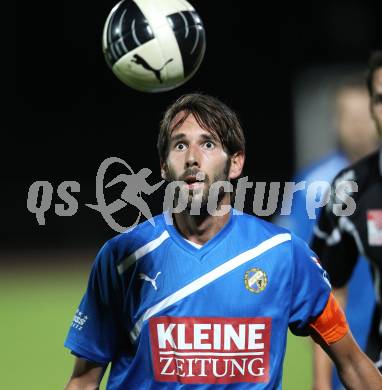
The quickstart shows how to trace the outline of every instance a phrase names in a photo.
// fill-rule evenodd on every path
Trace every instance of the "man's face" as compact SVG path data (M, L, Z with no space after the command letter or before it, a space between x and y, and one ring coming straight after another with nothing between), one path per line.
M172 131L169 143L168 154L166 162L162 166L162 177L169 181L185 181L180 191L188 196L187 203L189 210L192 201L203 207L207 204L209 191L211 184L217 181L225 181L230 179L230 158L224 149L219 139L210 132L202 128L191 113L179 127ZM173 119L173 124L178 123L185 113L181 112Z
M378 144L378 139L373 121L370 115L369 107L370 99L366 88L353 88L349 87L342 90L337 97L337 104L336 127L338 131L340 143L348 156L353 162L375 150Z
M374 73L372 83L372 87L371 106L370 104L371 110L371 114L376 125L379 136L382 137L382 68L378 68Z

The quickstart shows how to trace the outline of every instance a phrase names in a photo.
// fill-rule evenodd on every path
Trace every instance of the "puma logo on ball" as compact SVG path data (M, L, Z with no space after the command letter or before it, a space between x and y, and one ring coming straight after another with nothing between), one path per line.
M163 66L159 69L154 69L144 58L137 54L134 54L134 59L130 60L133 62L137 64L142 66L145 69L153 72L160 83L162 83L163 82L160 74L161 70L169 63L174 60L173 59L173 58L170 59L165 62Z

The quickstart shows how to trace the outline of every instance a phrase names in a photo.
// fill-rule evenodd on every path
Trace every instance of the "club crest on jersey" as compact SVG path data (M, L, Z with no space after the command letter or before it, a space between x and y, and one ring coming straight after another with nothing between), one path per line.
M245 287L250 291L254 293L259 293L264 290L267 285L268 281L268 279L266 273L262 270L258 268L254 268L247 270L244 277Z

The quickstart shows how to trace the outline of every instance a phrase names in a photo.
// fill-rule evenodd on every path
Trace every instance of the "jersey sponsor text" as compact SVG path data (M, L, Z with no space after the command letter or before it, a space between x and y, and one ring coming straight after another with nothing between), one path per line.
M269 376L269 357L271 318L265 318L169 317L156 317L149 320L152 355L155 379L159 381L187 383L187 384L208 383L222 384L240 382L268 382Z

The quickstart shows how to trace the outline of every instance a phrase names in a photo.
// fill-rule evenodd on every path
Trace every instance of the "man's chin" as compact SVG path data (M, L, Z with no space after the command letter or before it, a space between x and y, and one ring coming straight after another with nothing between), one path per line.
M183 210L191 215L205 215L208 211L208 207L209 195L212 199L216 199L218 204L219 204L225 193L222 188L214 188L214 191L210 194L211 190L211 186L206 183L196 183L188 184L184 183L180 188L180 190L177 194L176 199L176 203L180 208L180 210Z
M182 203L187 205L184 207L184 211L192 215L201 215L205 213L207 209L208 197L208 193L206 196L202 190L200 191L194 191L193 193L189 193L187 197L187 200L184 199Z

